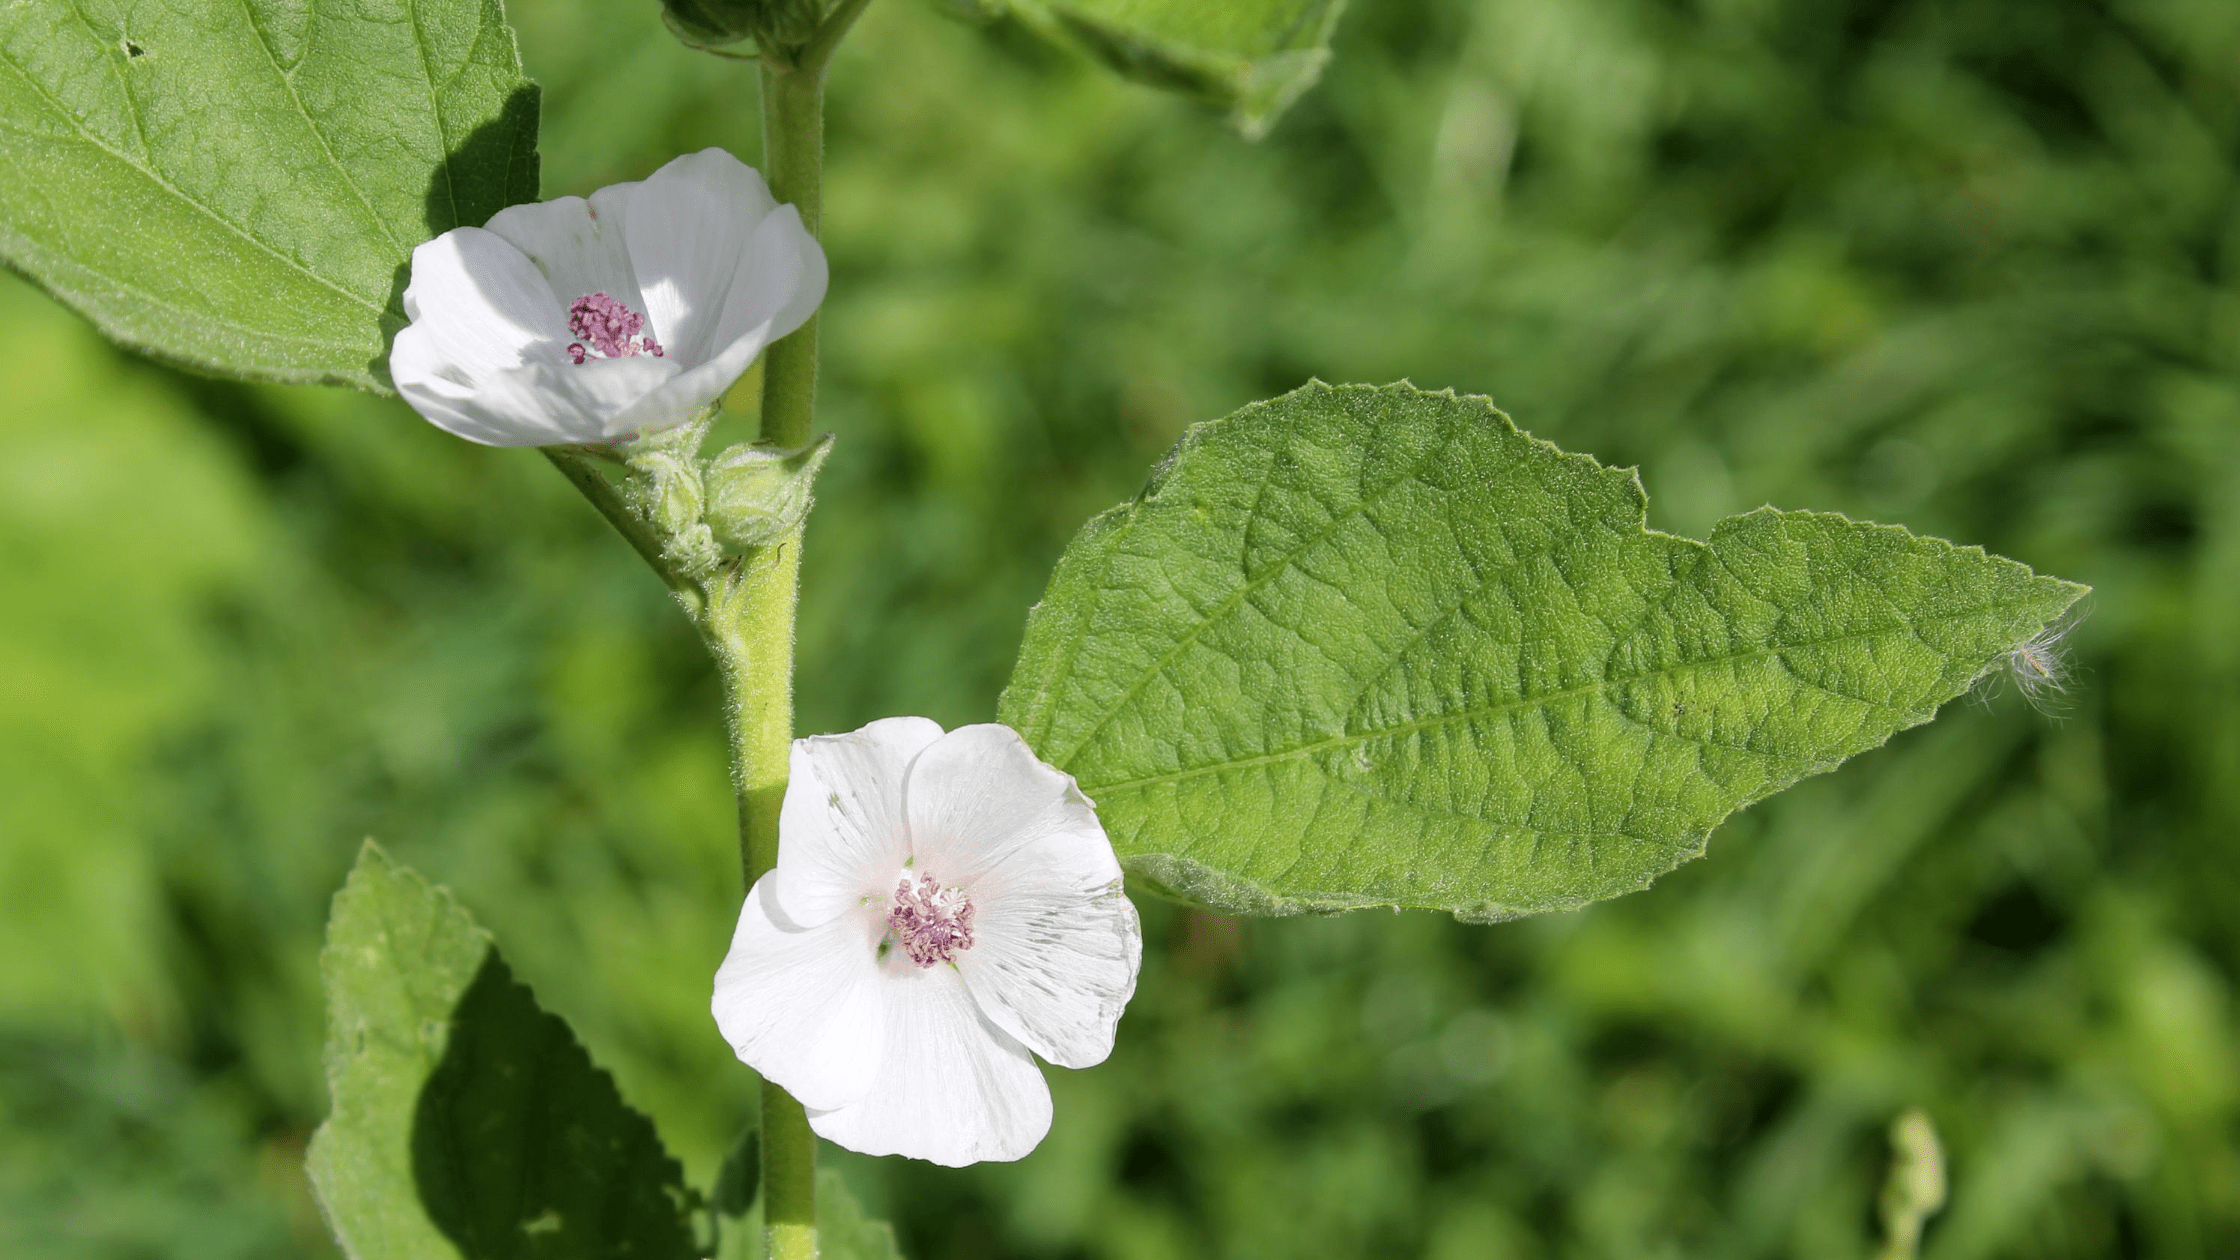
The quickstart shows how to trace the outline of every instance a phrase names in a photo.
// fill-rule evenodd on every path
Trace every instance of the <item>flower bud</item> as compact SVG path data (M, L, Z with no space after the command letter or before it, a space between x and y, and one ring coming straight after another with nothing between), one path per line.
M825 0L663 0L664 20L679 39L691 46L724 45L751 38L764 50L796 48L809 42L823 16Z
M788 450L764 444L734 446L706 464L706 520L718 539L736 548L769 545L798 529L812 504L811 485L830 449L831 435L827 433L805 447Z

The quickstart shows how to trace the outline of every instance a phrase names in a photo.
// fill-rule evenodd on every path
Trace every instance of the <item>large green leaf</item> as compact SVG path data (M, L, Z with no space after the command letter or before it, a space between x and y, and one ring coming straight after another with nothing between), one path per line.
M529 991L513 979L489 938L451 898L368 843L334 906L321 966L329 1003L326 1057L332 1112L313 1140L308 1169L327 1219L350 1260L671 1259L695 1256L681 1166L664 1151L649 1121L623 1103L607 1073L596 1067L560 1019L539 1009Z
M1192 94L1228 110L1244 134L1258 138L1297 97L1316 82L1329 55L1329 41L1345 0L1022 0L966 0L985 11L1010 11L1035 28L1084 48L1118 72L1147 83Z
M412 246L455 225L473 225L537 192L537 89L524 79L499 0L18 0L0 12L0 256L130 347L204 369L254 378L385 388L386 339L403 321L399 299Z
M1275 914L1376 905L1430 906L1482 921L1566 908L1633 890L1703 850L1710 830L1733 811L1919 724L2060 616L2084 589L1975 550L1833 515L1763 509L1721 522L1708 544L1647 530L1638 479L1527 436L1483 398L1319 383L1191 430L1139 500L1095 519L1070 546L1033 615L1000 716L1090 794L1135 880L1228 911Z

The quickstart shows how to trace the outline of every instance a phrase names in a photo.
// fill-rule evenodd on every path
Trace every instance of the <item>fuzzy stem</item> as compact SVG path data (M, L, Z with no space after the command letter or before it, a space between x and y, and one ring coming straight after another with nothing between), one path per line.
M801 531L748 552L716 574L684 573L671 562L653 525L631 509L590 458L579 452L547 450L547 455L669 584L698 625L722 676L739 823L741 868L748 890L777 863L779 812L786 788L793 721L792 679ZM823 145L823 76L833 49L868 1L840 0L813 41L792 60L765 60L761 68L764 141L763 172L778 203L794 205L812 236L820 231ZM818 1242L815 1221L816 1140L801 1104L766 1080L762 1089L762 1170L767 1260L816 1260ZM764 352L761 438L785 448L803 447L813 432L818 352L818 319L815 315Z
M820 233L823 147L823 63L819 62L792 69L766 65L761 70L765 176L778 203L794 205L812 236ZM772 345L765 354L762 405L762 439L784 447L799 447L811 435L817 380L819 318L814 314L801 327Z
M741 644L756 650L725 671L730 687L743 858L749 887L776 862L778 810L784 793L792 728L791 681L800 535L771 546L769 563L741 571L742 595L749 595L752 613L741 621ZM765 174L779 203L794 205L811 235L820 233L823 147L823 78L829 47L798 68L761 68ZM800 1103L767 1080L763 1086L762 1159L767 1254L770 1260L815 1260L818 1248L815 1214L816 1141ZM818 357L818 318L814 316L765 352L761 438L785 448L807 443L813 428Z

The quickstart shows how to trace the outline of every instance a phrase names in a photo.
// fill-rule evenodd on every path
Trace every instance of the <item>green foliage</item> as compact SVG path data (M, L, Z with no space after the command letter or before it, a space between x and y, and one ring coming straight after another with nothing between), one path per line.
M1138 499L1093 521L1068 550L1028 624L1019 667L998 711L1047 759L1077 776L1139 882L1224 911L1272 915L1386 904L1440 908L1480 922L1572 907L1635 890L1703 849L1710 830L1731 813L1924 721L2057 618L2083 590L1974 550L1829 515L1762 510L1721 522L1708 545L1644 529L1646 500L1635 477L1527 437L1485 399L1319 383L1190 430Z
M327 1067L333 1111L311 1143L309 1169L325 1214L350 1260L510 1260L514 1257L680 1258L698 1255L689 1226L681 1167L662 1148L649 1120L623 1103L610 1077L594 1065L562 1020L539 1009L527 988L516 982L488 937L454 901L368 842L335 904L322 965L329 997Z
M1319 376L1488 390L1545 439L1643 470L1652 526L1693 536L1766 501L1902 522L2094 583L2051 718L1996 693L1743 812L1651 894L1488 928L1419 913L1237 920L1146 901L1145 973L1110 1061L1052 1077L1057 1127L1029 1160L959 1172L828 1152L833 1167L920 1260L1344 1257L1856 1260L1873 1253L1891 1117L1922 1105L1948 1148L1951 1202L1925 1229L1929 1260L2197 1260L2239 1233L2240 787L2240 360L2229 320L2240 126L2234 6L2055 0L1792 0L1683 7L1621 0L1395 0L1351 9L1324 80L1257 146L1190 104L911 3L874 3L832 69L823 425L839 433L807 532L797 694L803 731L841 731L894 712L988 721L1050 567L1085 519L1130 495L1186 426ZM116 353L55 302L0 276L11 354L0 516L0 941L0 1256L238 1260L331 1254L300 1170L303 1142L322 1115L317 958L326 905L368 833L474 905L545 1006L563 1014L702 1186L753 1109L756 1085L710 1028L706 992L741 896L717 691L689 627L642 563L540 458L450 440L391 399L203 381ZM738 65L679 47L650 5L543 0L514 6L526 66L546 85L546 188L580 194L710 143L753 158L756 86Z
M201 369L254 378L385 388L388 337L404 323L400 300L412 246L453 226L473 225L537 192L537 93L523 77L499 0L323 0L170 6L115 0L29 0L0 13L0 166L0 256L130 347Z
M1330 56L1329 42L1346 0L1104 0L956 0L984 14L1011 13L1052 36L1081 47L1120 74L1156 86L1188 93L1231 112L1232 121L1249 138L1259 138L1320 76Z

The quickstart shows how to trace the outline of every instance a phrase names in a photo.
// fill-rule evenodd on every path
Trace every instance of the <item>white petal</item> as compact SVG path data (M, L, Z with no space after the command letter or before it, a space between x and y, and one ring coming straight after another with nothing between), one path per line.
M885 929L884 920L863 915L841 916L820 927L804 928L787 918L774 895L774 880L767 875L748 893L728 956L716 974L712 1007L716 1022L740 1059L809 1107L834 1108L864 1097L879 1071L886 1022L876 949Z
M878 720L850 734L801 738L791 745L788 787L781 806L776 892L788 915L802 924L820 925L870 896L882 916L893 894L893 884L909 855L902 787L911 758L941 737L941 727L927 718L899 717Z
M957 954L956 965L986 1017L1050 1062L1078 1069L1101 1062L1111 1053L1118 1021L1135 988L1142 950L1139 918L1116 877L1098 885L1087 843L1080 836L1060 836L1021 850L969 888L975 911L973 945ZM1112 853L1099 835L1095 842L1108 864Z
M953 1167L989 1160L1015 1160L1029 1153L1049 1130L1053 1110L1047 1085L1024 1046L982 1018L955 971L949 967L916 968L894 950L879 972L886 1019L883 1051L871 1089L860 1099L833 1110L811 1109L809 1124L822 1137L848 1149L875 1155L898 1154Z
M639 184L631 182L601 188L588 200L571 196L506 208L487 221L486 230L507 240L526 255L547 278L562 312L578 298L603 291L643 315L645 306L632 268L623 227L627 203Z
M540 353L519 367L493 374L470 387L437 375L412 384L398 379L400 393L434 423L469 439L498 447L607 442L627 434L615 421L629 399L653 391L674 369L649 356L571 364ZM414 353L412 327L400 332L391 365Z
M742 376L766 343L763 327L738 339L709 361L681 371L636 401L630 408L612 418L611 426L616 434L633 434L659 431L687 421L704 408L716 402ZM679 366L674 355L654 360Z
M778 340L804 324L824 297L828 282L827 262L819 244L805 229L794 206L781 206L758 226L731 282L716 339L722 345L760 329L766 342Z
M425 341L423 356L400 367L392 360L392 379L437 373L465 383L477 383L493 374L521 365L538 344L562 338L567 330L563 311L542 273L514 245L483 229L460 227L419 245L413 252L410 281L403 297L404 310Z
M1099 885L1120 879L1121 873L1090 802L1081 794L1071 776L1040 761L1014 731L995 723L959 727L926 749L911 767L906 792L912 851L918 870L935 875L943 884L960 886L976 896L981 877L1020 851L1051 841L1061 842L1053 852L1079 853ZM1068 848L1065 836L1079 842Z
M501 422L473 404L474 387L453 378L458 372L437 350L427 329L413 324L399 331L391 350L389 374L400 395L425 419L456 435L487 445L538 445L543 439L519 432L513 424Z
M595 424L601 441L626 437L660 426L645 426L635 418L646 414L645 402L673 384L682 372L678 365L663 357L643 355L612 359L589 359L581 365L565 361L539 365L539 385L565 397L564 407Z
M711 148L670 161L641 184L630 197L624 227L632 264L654 333L669 354L691 368L705 362L723 348L719 327L728 290L754 232L777 206L759 174L719 148Z

